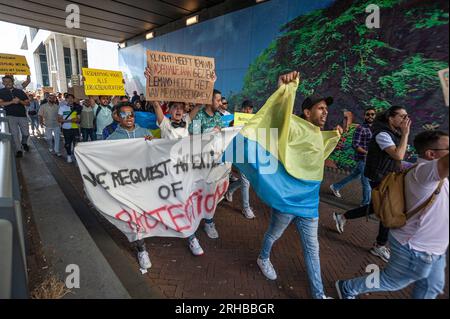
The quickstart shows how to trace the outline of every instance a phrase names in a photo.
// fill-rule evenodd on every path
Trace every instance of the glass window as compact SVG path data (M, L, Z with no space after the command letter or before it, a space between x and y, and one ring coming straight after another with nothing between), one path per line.
M68 48L64 47L64 60L65 70L67 82L69 82L71 79L72 74L71 59L70 48Z
M38 48L38 51L41 69L42 77L42 81L43 81L42 85L45 86L50 86L50 82L49 75L46 52L45 47L42 43Z

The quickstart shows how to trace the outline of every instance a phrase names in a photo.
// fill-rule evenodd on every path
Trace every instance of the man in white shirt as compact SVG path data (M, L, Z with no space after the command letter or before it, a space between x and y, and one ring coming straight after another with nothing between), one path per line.
M155 113L157 117L157 124L161 130L161 138L176 139L181 138L189 136L188 127L192 121L192 118L196 116L200 108L199 104L193 108L189 114L185 113L185 103L173 102L169 103L169 109L170 119L163 114L162 108L160 103L156 102L154 104Z
M336 282L336 287L340 298L353 299L360 294L382 291L396 291L404 288L414 282L413 299L434 299L444 290L445 282L446 254L449 242L449 138L447 133L440 131L425 131L416 136L414 144L419 156L416 166L407 173L405 179L405 189L406 211L411 211L423 204L428 203L423 209L409 219L403 227L396 229L391 229L389 241L391 249L391 257L386 267L380 273L378 287L368 287L366 277ZM435 196L431 202L433 192Z

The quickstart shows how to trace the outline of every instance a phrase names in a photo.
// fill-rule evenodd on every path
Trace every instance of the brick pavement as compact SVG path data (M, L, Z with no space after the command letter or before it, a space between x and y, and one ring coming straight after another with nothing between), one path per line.
M292 224L281 239L275 244L271 258L278 274L278 280L273 282L265 279L256 265L256 260L262 240L270 219L270 210L251 191L251 204L257 216L256 220L246 220L240 211L240 192L236 191L233 203L221 202L216 212L216 224L221 238L214 240L209 239L201 228L197 233L200 242L205 251L205 255L201 257L193 257L188 248L186 239L170 238L146 238L153 266L145 276L149 285L157 286L166 298L266 298L310 298L304 262L298 235L295 228ZM321 252L322 275L326 293L336 298L334 283L336 279L348 278L363 274L366 266L373 263L383 266L383 262L368 252L377 234L378 226L376 221L364 219L348 222L344 234L340 235L335 230L332 212L339 209L321 202L320 209L320 224L319 233ZM71 183L82 198L86 199L78 169L74 164L67 164L62 158L52 158L66 178L67 182ZM130 263L135 263L138 271L133 249L124 236L113 226L98 214L98 219L112 237L128 254ZM358 203L359 183L355 182L342 192L348 204ZM360 297L365 298L407 298L410 290L406 289L395 293L380 293ZM323 192L328 193L327 188L329 183L343 177L334 173L327 173L327 179L324 183ZM448 298L448 280L443 298Z

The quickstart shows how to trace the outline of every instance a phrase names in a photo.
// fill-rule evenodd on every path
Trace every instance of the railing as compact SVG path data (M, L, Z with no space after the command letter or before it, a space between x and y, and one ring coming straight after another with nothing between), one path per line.
M28 298L27 268L26 263L25 244L22 215L20 201L20 191L16 169L13 148L13 142L5 112L0 106L0 299L21 298Z

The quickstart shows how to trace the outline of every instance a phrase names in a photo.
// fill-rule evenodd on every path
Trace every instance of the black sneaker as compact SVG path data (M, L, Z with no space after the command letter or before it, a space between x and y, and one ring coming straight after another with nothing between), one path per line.
M16 156L16 158L19 158L23 157L23 152L21 151L17 151Z
M29 152L29 146L26 144L22 144L23 148L26 152Z

